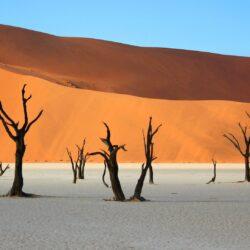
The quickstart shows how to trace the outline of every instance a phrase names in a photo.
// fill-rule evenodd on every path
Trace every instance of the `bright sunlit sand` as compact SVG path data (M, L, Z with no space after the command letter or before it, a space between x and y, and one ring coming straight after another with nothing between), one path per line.
M55 164L25 164L24 171L24 191L31 192L45 197L29 199L17 198L0 198L1 211L0 216L1 232L0 237L1 249L126 249L250 249L249 237L250 225L249 215L250 207L249 184L236 182L244 179L243 165L231 164L218 164L217 183L207 185L206 183L212 176L212 169L211 164L155 164L155 185L149 185L147 177L142 194L151 202L138 203L124 202L107 202L102 199L113 197L112 191L103 185L101 179L103 168L102 164L86 164L86 180L78 180L77 184L72 184L72 174L70 164L59 163ZM127 198L132 195L139 174L140 166L136 164L120 164L120 179ZM13 166L0 179L0 194L5 194L11 186L13 178ZM109 179L107 174L107 183Z

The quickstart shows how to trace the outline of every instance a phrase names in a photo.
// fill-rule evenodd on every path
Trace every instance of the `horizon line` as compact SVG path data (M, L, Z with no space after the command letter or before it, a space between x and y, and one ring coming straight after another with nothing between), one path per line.
M157 46L153 45L152 46L148 46L132 43L125 42L112 40L101 38L96 37L80 36L75 36L61 35L53 33L46 31L34 29L28 27L12 25L3 23L0 23L0 26L4 26L9 27L26 30L35 32L52 36L62 38L68 38L96 40L113 43L129 46L142 48L161 49L166 49L177 50L194 52L201 53L214 54L223 56L238 57L246 58L250 58L250 55L234 54L217 52L215 51L204 50L194 49L190 49L170 46L170 47Z

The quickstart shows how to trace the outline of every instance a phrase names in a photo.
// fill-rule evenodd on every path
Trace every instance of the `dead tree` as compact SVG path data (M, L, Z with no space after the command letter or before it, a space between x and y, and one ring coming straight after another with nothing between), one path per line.
M84 139L83 142L82 146L76 145L77 151L77 155L76 160L73 160L72 154L71 153L68 148L66 149L71 163L73 175L73 183L76 183L77 179L84 179L85 177L85 167L87 160L89 156L88 154L85 154L84 148L85 150L86 139Z
M209 184L213 182L214 183L215 183L216 177L216 168L217 162L213 159L212 158L213 168L213 172L214 174L212 179L208 182L205 184Z
M69 157L71 163L73 175L73 183L76 184L77 178L78 162L78 158L80 157L77 157L76 161L74 161L71 153L67 147L66 151L67 149L67 153Z
M141 173L134 191L134 195L131 198L131 200L143 201L145 200L141 195L144 182L148 169L152 168L152 162L158 158L154 156L154 146L153 139L156 134L159 130L159 129L162 125L161 124L154 130L153 131L152 124L152 117L150 117L148 127L146 139L143 131L143 136L144 148L146 159L146 163L144 163L142 164Z
M14 141L16 145L15 160L15 174L14 181L12 187L7 195L10 196L16 196L23 197L30 196L22 191L23 187L23 176L22 171L23 157L25 153L26 148L25 141L25 136L29 131L33 124L42 116L43 110L41 110L38 114L33 120L29 121L28 115L27 104L32 97L31 94L29 97L25 97L25 93L26 83L22 89L22 102L24 117L24 122L22 126L19 126L19 121L15 122L7 113L3 107L0 101L0 119L2 123L5 130L10 138Z
M83 143L81 147L77 145L76 146L78 150L77 168L78 174L78 179L84 179L85 177L85 167L87 160L89 156L88 154L85 154L85 150L86 138L85 140L84 138Z
M248 128L247 126L243 127L240 122L239 125L238 123L241 133L242 133L245 146L244 149L241 145L238 139L231 133L224 134L223 136L230 141L233 145L243 157L244 158L245 166L245 181L250 182L250 171L249 166L250 148L250 135L248 135Z
M115 201L123 201L125 200L125 196L122 189L118 175L119 169L119 167L117 161L117 154L119 150L121 150L126 151L125 146L126 145L116 145L112 144L111 139L111 133L109 128L107 124L105 122L104 124L106 128L107 132L106 138L100 138L103 143L107 146L107 150L103 150L95 152L88 154L92 156L96 155L100 155L104 160L108 169L110 177L112 191L113 191Z
M154 184L154 172L153 174L152 160L151 163L149 165L149 184ZM150 117L149 126L151 126L151 130L152 128L152 117ZM143 138L144 142L144 148L145 146L145 137L143 134L144 140ZM147 159L148 155L147 157L147 152L145 149L145 155ZM147 141L147 143L151 143L149 142ZM159 128L161 126L160 124ZM147 139L148 141L148 138Z
M9 165L6 166L5 169L3 169L2 162L0 162L0 176L2 176L5 172L5 171L9 169Z

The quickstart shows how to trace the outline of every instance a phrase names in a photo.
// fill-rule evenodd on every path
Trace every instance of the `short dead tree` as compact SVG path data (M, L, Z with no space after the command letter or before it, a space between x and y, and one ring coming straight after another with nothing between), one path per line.
M227 140L232 143L232 144L238 151L242 156L244 158L245 166L245 181L250 182L250 171L249 166L250 148L250 136L248 133L248 127L246 126L243 127L240 122L238 125L243 136L244 146L244 147L240 144L239 140L231 133L227 133L223 135Z
M4 176L2 175L6 172L5 171L9 169L9 165L7 165L3 170L2 162L0 162L0 176Z
M213 166L213 172L214 174L211 180L205 184L215 183L216 177L216 170L217 160L216 162L213 158L212 160Z
M116 145L112 144L111 139L111 132L107 124L105 123L104 123L107 133L106 138L100 138L107 148L107 150L103 150L95 152L89 153L90 156L99 155L104 158L105 165L108 169L110 177L111 186L114 196L113 200L118 201L125 201L125 196L122 189L119 178L118 174L119 170L119 167L117 161L117 154L119 150L121 150L126 151L125 146L126 145Z
M77 145L76 146L78 150L77 168L78 174L78 179L85 179L85 167L87 160L89 156L88 154L85 154L85 150L86 140L85 138L83 141L83 143L81 147Z
M77 181L77 179L84 179L85 177L85 167L87 160L89 156L88 154L85 154L84 148L85 150L86 139L84 139L83 142L82 146L76 145L77 151L77 155L76 160L73 159L72 154L69 150L68 147L66 150L70 160L73 174L73 183L75 184Z
M27 105L28 101L33 97L31 95L25 98L25 93L26 83L22 89L22 102L24 117L24 122L22 126L19 126L19 122L15 122L7 113L3 107L2 103L0 101L0 119L2 123L5 130L10 138L14 141L16 145L15 160L15 172L14 181L12 187L6 196L11 196L26 197L33 196L30 194L24 193L22 189L23 189L23 176L22 172L23 158L26 150L25 137L34 123L42 116L43 110L41 110L33 120L29 121L28 114Z
M74 161L71 153L67 147L66 151L67 149L67 153L69 157L71 164L73 175L73 183L76 184L77 179L78 163L78 156L77 159Z
M152 117L150 117L148 127L147 134L146 138L143 131L144 152L145 150L146 163L144 163L142 164L141 173L134 191L134 195L130 198L130 200L141 201L145 201L145 197L144 199L141 195L144 182L148 169L152 168L152 162L158 158L154 156L154 146L153 139L156 134L159 130L159 129L162 125L161 124L153 130L152 125Z

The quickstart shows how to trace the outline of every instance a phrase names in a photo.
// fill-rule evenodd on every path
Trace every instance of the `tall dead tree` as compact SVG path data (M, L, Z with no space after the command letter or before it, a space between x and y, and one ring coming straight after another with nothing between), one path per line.
M114 200L117 201L123 201L125 200L125 196L122 189L119 178L118 174L119 170L119 167L117 161L117 154L119 150L121 150L126 151L125 146L126 145L116 145L112 144L111 139L111 132L107 124L105 123L104 123L107 133L106 138L100 138L107 148L107 150L103 150L95 152L90 153L89 155L99 155L103 158L105 162L109 172L111 185L114 196Z
M0 176L2 176L5 172L5 171L9 169L9 165L6 166L5 169L3 169L2 162L0 162Z
M150 164L149 162L149 182L150 184L154 184L154 176L152 164L153 159ZM152 117L150 117L149 125L148 129L150 129L150 125L152 130ZM147 160L148 157L148 153L145 149L145 156ZM144 140L144 149L145 147L145 137L143 134ZM147 137L147 143L150 143L150 140L149 142ZM157 132L158 130L160 128L157 128ZM161 125L158 126L161 127ZM153 140L153 137L152 138ZM153 149L153 146L152 147Z
M38 114L33 120L29 121L28 115L27 104L32 97L31 94L29 97L25 97L25 93L26 83L22 89L21 95L22 97L22 102L24 117L24 122L22 126L19 126L19 121L15 122L7 113L3 107L2 103L0 101L0 119L2 123L5 130L10 138L14 141L16 145L15 160L15 174L14 181L12 187L7 195L10 196L15 196L24 197L29 195L22 191L23 187L23 176L22 171L23 157L25 153L26 148L25 141L25 136L29 131L33 124L42 116L43 110L41 110Z
M152 168L152 162L158 158L154 156L154 146L153 139L156 134L159 130L159 129L162 125L160 124L157 128L153 130L152 125L152 117L150 117L148 127L147 134L146 138L144 132L143 133L144 150L145 152L146 162L142 164L141 173L141 174L138 180L137 184L135 188L134 194L131 198L131 200L145 201L143 200L145 200L141 195L144 182L148 169Z
M216 168L217 162L213 159L212 158L213 168L213 172L214 174L211 180L208 182L206 183L208 184L213 183L211 182L215 183L216 177Z
M244 143L244 147L240 144L239 140L231 133L224 134L223 136L232 143L233 146L237 149L239 153L243 156L245 164L245 181L250 182L250 171L249 166L250 148L250 135L248 135L248 128L247 126L243 127L240 122L238 125L242 134Z

